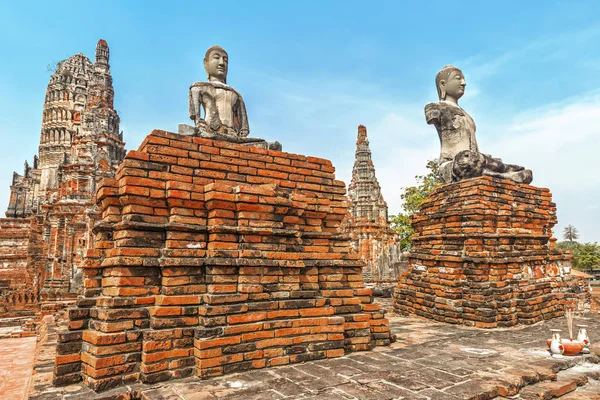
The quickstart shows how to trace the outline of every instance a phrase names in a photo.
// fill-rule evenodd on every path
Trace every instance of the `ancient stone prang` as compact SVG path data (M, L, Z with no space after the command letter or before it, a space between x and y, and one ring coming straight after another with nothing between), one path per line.
M43 109L39 151L39 156L34 156L33 167L26 162L23 175L14 174L7 217L26 217L42 211L42 204L56 201L60 185L74 173L66 168L69 164L77 164L78 158L86 158L93 162L97 162L101 171L115 169L124 155L122 136L119 130L119 118L114 108L114 94L108 61L109 51L106 41L99 40L96 50L96 62L92 64L84 54L77 54L59 63L49 82ZM84 192L93 193L95 189L94 183L88 179L80 179L75 189ZM102 139L98 144L88 139L94 135L101 135Z
M476 126L472 118L458 105L458 101L464 94L466 83L461 70L448 64L436 75L436 85L440 102L427 104L425 108L426 123L435 125L441 144L440 164L439 171L443 182L448 183L479 176L487 175L529 184L533 179L531 170L527 170L520 166L503 163L501 159L492 157L479 151L475 135Z
M333 166L328 160L193 136L184 136L156 130L145 139L138 151L129 151L114 178L102 180L96 195L102 218L94 228L95 248L88 250L84 275L84 290L76 308L69 310L69 330L59 332L59 354L56 359L55 383L62 384L82 380L95 390L103 390L126 383L140 381L149 383L196 374L205 377L246 370L341 356L347 353L389 344L392 338L382 311L373 301L371 290L363 287L362 263L350 249L350 237L339 230L348 208L345 184L335 179Z
M380 186L376 177L367 135L367 128L361 124L358 128L358 135L356 145L356 158L353 166L351 183L348 188L348 194L350 205L348 219L345 223L345 231L351 235L354 249L367 264L366 268L363 270L366 281L396 280L394 265L399 263L400 253L390 248L395 246L397 242L397 235L390 227L388 220L388 207L382 195ZM381 257L384 253L387 257Z
M413 314L440 321L489 328L533 323L563 315L566 308L572 308L582 311L589 309L590 295L588 283L570 274L570 255L555 249L552 229L556 222L556 207L548 190L487 176L439 186L435 189L412 220L415 231L410 252L408 270L401 275L395 294L394 307L402 314Z
M14 173L8 209L6 217L21 219L20 224L28 223L26 281L32 284L28 289L38 299L39 287L47 300L70 293L75 293L81 284L81 266L85 249L90 246L87 228L93 218L94 195L97 181L104 177L112 177L125 153L122 134L119 130L120 119L114 108L114 93L109 63L109 49L106 41L100 40L97 44L94 64L84 54L78 54L58 63L47 87L42 117L39 151L39 157L34 155L33 164L25 163L23 175ZM3 296L13 296L13 290L0 291L0 304ZM16 286L21 286L22 282L15 282Z

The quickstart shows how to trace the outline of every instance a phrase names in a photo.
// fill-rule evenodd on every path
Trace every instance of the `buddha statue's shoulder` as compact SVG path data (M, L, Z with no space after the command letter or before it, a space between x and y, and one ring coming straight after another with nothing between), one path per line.
M215 90L224 90L232 92L241 97L240 93L232 87L226 84L219 82L215 82L202 81L193 83L190 87L190 90L195 88L200 90L203 92L209 92L207 93L213 92L213 94Z
M436 124L444 125L451 122L456 115L463 117L467 115L465 111L460 107L451 103L443 101L439 101L441 102L430 103L425 106L425 115L428 124L438 123Z
M218 82L198 81L200 82L194 82L194 83L190 85L190 89L194 88L198 88L202 90L208 90L219 89L235 91L234 89L229 86L225 84Z
M202 88L200 89L209 88L213 88L214 86L215 85L211 82L201 81L197 82L195 82L190 85L190 89L193 88Z
M440 106L441 102L434 102L426 105L424 110L427 123L430 124L434 123L439 122L439 121L441 114Z

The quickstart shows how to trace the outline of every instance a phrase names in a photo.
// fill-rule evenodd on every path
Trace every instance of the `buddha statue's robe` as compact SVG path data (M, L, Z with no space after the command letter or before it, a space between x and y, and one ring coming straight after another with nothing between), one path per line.
M225 84L218 82L197 82L191 85L189 95L189 102L190 118L194 121L197 128L203 130L220 134L239 137L246 137L249 133L249 128L245 105L241 95L233 88ZM201 117L202 107L204 110L204 118Z

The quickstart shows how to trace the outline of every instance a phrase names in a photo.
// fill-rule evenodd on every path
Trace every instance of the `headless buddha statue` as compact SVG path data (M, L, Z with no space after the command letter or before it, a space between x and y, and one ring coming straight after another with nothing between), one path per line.
M197 130L204 132L237 137L247 137L249 133L249 127L245 104L241 95L234 89L226 84L228 68L228 54L224 49L218 46L213 46L205 52L204 65L208 78L208 82L197 82L191 85L189 95L189 107L190 117L194 122ZM204 110L204 117L201 116Z
M483 175L488 175L511 180L520 183L532 183L532 172L520 166L503 163L501 159L492 157L479 151L475 135L476 126L472 118L458 104L458 99L464 95L466 83L461 70L450 65L445 67L436 75L436 85L440 101L436 103L428 103L425 108L426 122L435 126L439 136L441 147L439 171L443 182L448 183Z

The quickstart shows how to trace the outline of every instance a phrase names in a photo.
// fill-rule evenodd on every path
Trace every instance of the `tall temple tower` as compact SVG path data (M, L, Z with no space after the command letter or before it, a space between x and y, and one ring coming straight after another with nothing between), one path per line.
M120 119L114 107L114 92L109 62L109 48L106 40L98 40L94 64L84 54L76 54L58 63L48 85L43 109L39 149L39 156L34 156L33 165L25 162L23 174L14 173L6 219L0 219L0 231L4 224L13 228L28 221L27 227L26 266L21 275L28 277L26 282L18 282L11 278L4 281L5 290L0 290L0 315L5 310L15 309L16 305L9 305L5 298L15 299L14 293L24 286L30 291L47 299L59 299L77 291L85 249L90 245L88 231L93 224L96 186L101 178L113 178L117 168L125 155L123 136L119 129ZM1 256L4 245L0 239L0 265L3 261ZM0 268L0 282L4 272ZM6 261L10 268L12 261Z
M396 239L396 234L390 227L388 220L388 209L375 173L375 168L372 161L366 126L359 125L356 146L356 157L353 168L351 182L348 188L348 195L350 202L348 221L345 229L351 236L355 249L367 263L367 268L364 272L366 281L376 281L391 277L392 271L387 271L388 265L379 265L378 260L387 247L395 243Z
M58 63L48 85L43 109L39 151L39 157L35 155L32 168L26 161L23 176L14 172L9 205L5 216L13 218L26 217L41 212L42 204L56 200L61 183L73 178L69 165L86 163L90 170L100 169L78 177L75 186L78 197L84 192L87 197L91 196L95 188L95 181L117 166L124 156L124 145L119 129L119 118L113 106L114 93L109 65L109 49L106 41L100 40L97 45L94 65L84 54L76 54Z

